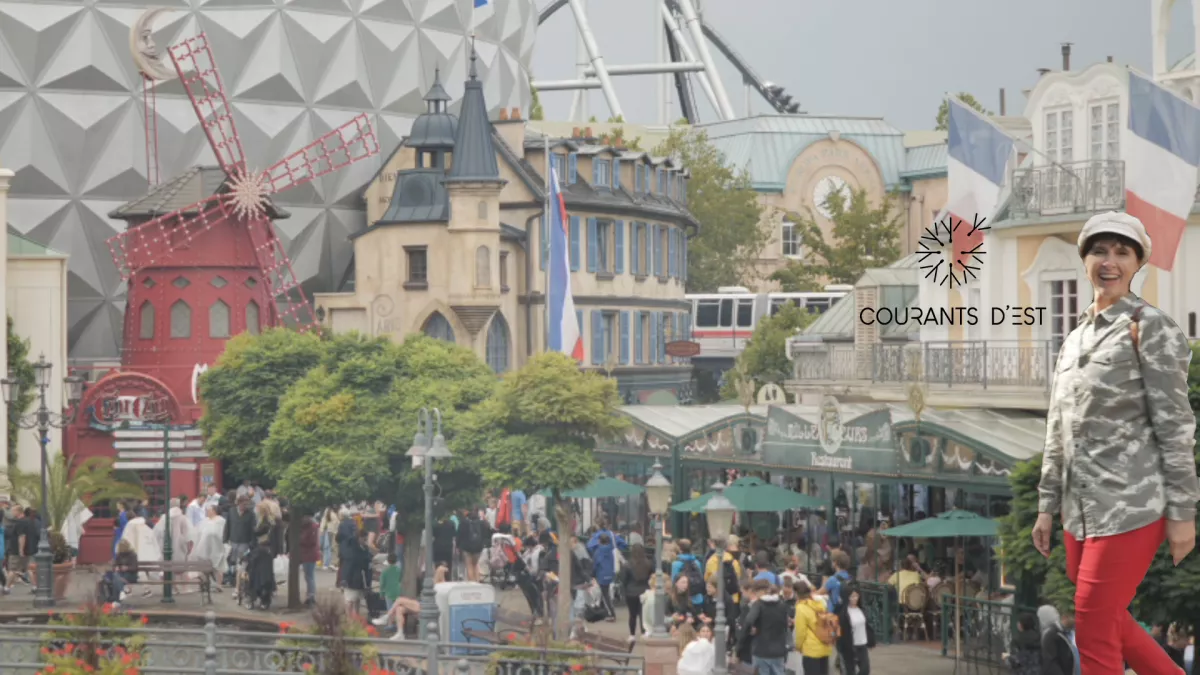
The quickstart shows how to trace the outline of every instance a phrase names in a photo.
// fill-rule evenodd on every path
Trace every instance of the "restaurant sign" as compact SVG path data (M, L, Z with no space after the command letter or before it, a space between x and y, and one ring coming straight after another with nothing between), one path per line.
M891 428L890 410L886 408L872 410L849 419L835 398L826 396L816 408L811 406L769 407L768 426L763 458L765 463L777 465L834 472L840 471L891 474L898 471Z

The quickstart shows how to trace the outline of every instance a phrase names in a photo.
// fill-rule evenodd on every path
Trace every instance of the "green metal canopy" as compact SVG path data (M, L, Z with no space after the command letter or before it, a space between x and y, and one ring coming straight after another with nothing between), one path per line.
M794 509L817 509L826 506L824 502L818 498L789 490L753 477L744 477L736 480L724 491L724 495L740 512L776 512ZM711 492L671 507L673 511L691 513L703 513L709 501L716 493Z
M933 517L880 531L883 535L893 537L936 538L975 537L993 537L998 535L998 522L965 510L955 509Z
M605 476L601 476L586 487L564 492L563 496L568 498L583 499L617 498L637 495L644 492L644 488L618 479ZM548 497L552 496L550 489L540 491L542 495Z

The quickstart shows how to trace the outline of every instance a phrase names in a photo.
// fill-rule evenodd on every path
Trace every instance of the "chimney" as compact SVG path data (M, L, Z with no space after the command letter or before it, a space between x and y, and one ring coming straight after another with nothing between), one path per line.
M1006 96L1004 88L999 88L999 115L1003 117L1006 115Z
M1038 68L1037 71L1039 75L1039 77L1041 77L1051 72L1051 69L1047 68Z
M1067 42L1061 44L1062 62L1062 68L1063 72L1070 72L1070 59L1072 43Z
M501 108L499 112L499 121L508 121L509 117L508 108Z
M521 113L520 107L514 107L511 112L510 119L515 120L519 120L523 119Z
M1108 55L1106 58L1106 62L1109 63L1113 63L1113 57L1112 55Z

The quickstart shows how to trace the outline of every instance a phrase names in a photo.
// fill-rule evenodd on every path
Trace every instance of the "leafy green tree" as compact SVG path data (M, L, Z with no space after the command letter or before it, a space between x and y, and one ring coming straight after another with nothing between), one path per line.
M221 460L229 473L244 479L266 480L270 473L263 462L262 447L276 414L280 399L290 387L320 362L327 348L316 334L274 328L257 335L243 333L231 339L213 367L200 378L199 393L205 409L199 424L206 439L206 448L210 455Z
M535 87L531 87L531 107L529 120L538 121L544 120L544 112L543 107L540 101L539 92Z
M867 269L884 267L899 259L902 210L893 196L887 196L877 207L871 204L865 190L853 191L848 204L841 193L831 191L824 206L830 212L832 242L827 240L815 220L802 214L788 214L805 253L804 259L789 261L788 265L772 274L771 279L779 283L784 292L819 291L824 284L855 284Z
M47 465L47 513L39 515L47 519L47 526L51 533L58 534L77 501L88 505L132 499L145 499L145 492L137 485L121 481L115 477L112 469L113 459L106 457L91 457L73 461L61 453L52 456ZM10 466L13 496L23 503L32 505L40 510L42 505L42 483L40 471L24 472Z
M706 133L685 127L674 127L667 139L654 150L654 154L678 157L691 176L688 182L688 208L700 224L700 230L689 242L687 292L712 292L721 286L753 284L758 256L770 239L770 232L764 220L758 193L752 188L749 173L735 169L727 163L723 154L709 141Z
M1052 555L1047 561L1033 547L1031 532L1037 516L1037 487L1041 476L1042 456L1038 455L1029 461L1019 464L1010 476L1013 498L1010 514L1001 519L1001 538L1006 566L1019 575L1021 588L1031 595L1039 588L1038 598L1030 598L1027 602L1040 601L1053 603L1060 607L1073 608L1075 588L1065 575L1065 552L1062 545L1061 522L1058 514L1054 514ZM1200 596L1200 555L1193 553L1176 568L1165 543L1158 552L1137 592L1131 609L1136 619L1148 624L1164 624L1179 622L1193 628L1200 627L1200 608L1195 599ZM1200 414L1200 345L1194 345L1189 375L1189 398L1194 414ZM1200 468L1200 452L1196 462Z
M582 372L573 358L557 353L547 353L535 357L521 369L504 378L494 396L474 407L459 429L454 444L457 453L467 458L479 470L486 485L499 488L519 486L531 494L548 488L554 497L559 533L559 575L558 618L564 622L569 615L571 579L569 537L573 530L562 495L564 491L584 487L600 475L601 468L594 456L595 440L619 433L627 423L617 412L621 404L615 381L592 372Z
M17 464L17 451L19 428L17 424L17 416L26 412L36 397L35 376L33 366L29 359L29 342L20 338L14 331L13 320L10 315L7 319L7 362L9 371L19 384L19 397L9 409L9 415L7 419L7 465L14 468Z
M944 99L939 106L935 121L935 130L940 131L948 131L949 101ZM984 108L973 95L965 92L961 92L954 96L958 100L982 114L986 116L992 115L992 112Z
M763 317L737 360L736 371L754 380L754 391L768 383L780 383L792 377L792 365L786 354L786 341L814 322L819 315L797 308L794 303L788 302L773 316ZM738 398L735 378L728 377L721 393L725 399Z
M349 500L379 499L397 506L397 527L408 542L418 542L423 526L423 471L414 469L405 454L412 445L419 408L436 406L444 416L443 432L451 441L467 409L490 396L497 386L494 374L471 350L415 334L399 346L383 338L342 337L328 344L339 352L337 358L326 358L286 391L262 449L264 463L279 492L299 510L312 510ZM437 465L439 496L435 506L440 515L479 503L481 496L480 472L465 458L455 458ZM405 571L417 569L419 545L406 546ZM404 574L406 592L416 595L415 574Z

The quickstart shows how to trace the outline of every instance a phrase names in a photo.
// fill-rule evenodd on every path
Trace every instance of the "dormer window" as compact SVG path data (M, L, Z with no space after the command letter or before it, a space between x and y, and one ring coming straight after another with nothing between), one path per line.
M565 168L566 164L564 155L558 154L551 154L551 169L558 178L560 185L566 183L566 177Z
M612 164L613 168L612 173L612 181L611 185L614 190L620 188L622 179L621 174L623 162L619 159L614 159Z
M661 195L666 195L666 182L665 184L666 173L663 168L658 168L656 171L657 184L656 188L656 192Z
M593 161L593 166L594 174L593 187L607 189L611 187L611 166L610 161L605 159L595 158Z

